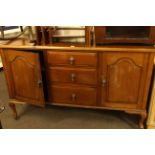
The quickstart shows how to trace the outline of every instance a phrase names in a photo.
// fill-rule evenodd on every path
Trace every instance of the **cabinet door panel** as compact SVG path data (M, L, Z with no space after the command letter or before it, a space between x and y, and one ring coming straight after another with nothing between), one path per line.
M143 95L146 76L146 69L148 62L148 54L140 53L115 53L115 54L111 52L110 53L106 53L102 55L102 61L101 59L102 66L101 73L102 77L101 78L106 81L106 84L102 87L101 91L102 101L102 105L106 106L110 106L120 108L125 108L123 107L130 108L135 108L140 107L140 104L142 104L142 95Z
M107 91L107 95L108 101L113 102L128 102L133 103L137 102L138 97L138 93L140 84L141 77L142 67L136 65L132 60L127 58L124 58L117 61L113 64L109 65L107 69L107 75L108 79L107 80L108 84Z
M40 54L27 51L28 52L23 51L9 50L4 50L3 53L5 60L6 65L7 67L6 72L7 80L9 80L9 84L11 87L9 86L9 90L10 88L12 89L8 92L11 92L10 97L16 99L40 106L44 106L44 97L42 83L42 78L41 74L40 63L39 55Z

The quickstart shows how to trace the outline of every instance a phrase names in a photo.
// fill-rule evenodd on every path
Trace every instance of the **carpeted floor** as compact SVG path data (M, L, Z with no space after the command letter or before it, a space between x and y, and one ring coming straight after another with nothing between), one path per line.
M46 106L46 108L40 108L30 105L18 105L17 107L18 113L20 117L18 120L14 120L12 116L12 112L8 106L8 95L5 80L3 71L0 71L0 101L2 105L5 105L5 109L6 108L4 112L0 114L0 118L2 122L3 128L8 129L34 129L32 128L38 129L36 128L42 129L40 128L47 129L100 129L135 129L137 128L137 124L139 117L135 115L129 115L123 112L116 111L100 110L81 109L75 108L56 107L54 106Z

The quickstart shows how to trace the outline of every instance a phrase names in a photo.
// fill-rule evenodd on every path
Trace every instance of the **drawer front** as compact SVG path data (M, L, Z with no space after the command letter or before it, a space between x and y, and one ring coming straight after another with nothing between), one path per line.
M47 51L47 63L54 66L60 65L75 66L81 66L96 67L97 63L97 54L95 53L88 53L72 52L57 52Z
M48 74L49 78L48 78L51 83L54 82L72 83L75 84L81 84L96 85L97 83L97 74L96 69L91 69L77 68L79 69L75 68L71 68L57 67L50 67L48 70Z
M75 105L90 105L95 106L96 104L96 89L94 88L77 87L71 88L73 87L63 86L51 86L49 89L49 94L50 98L49 100L54 103L72 104Z

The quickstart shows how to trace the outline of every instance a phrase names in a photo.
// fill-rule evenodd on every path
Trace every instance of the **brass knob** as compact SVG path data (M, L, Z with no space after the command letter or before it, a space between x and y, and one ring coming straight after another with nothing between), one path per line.
M72 82L75 82L76 75L73 73L71 73L70 76Z
M42 87L42 80L38 80L38 82L37 82L39 87Z
M74 92L71 96L71 100L74 101L76 100L76 94Z
M69 62L72 66L75 62L75 59L72 55L69 59Z
M101 84L102 82L102 87L104 87L105 86L107 81L104 79L102 79Z

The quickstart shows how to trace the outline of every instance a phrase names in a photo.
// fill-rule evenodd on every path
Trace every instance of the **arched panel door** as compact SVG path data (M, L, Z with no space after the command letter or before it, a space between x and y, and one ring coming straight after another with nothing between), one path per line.
M8 64L3 66L5 67L6 65L6 76L8 83L9 89L9 93L11 98L26 102L32 104L40 106L44 106L44 98L43 87L41 71L39 55L40 54L32 51L4 50L3 53L4 59L5 57L5 63Z
M104 54L103 53L101 60L100 59L101 65L101 79L102 85L101 90L102 106L110 107L123 108L134 108L134 109L138 108L142 108L143 100L143 96L145 84L146 77L147 73L146 72L146 68L148 64L148 54L140 53L128 53L130 52L122 53L116 53L108 52Z

